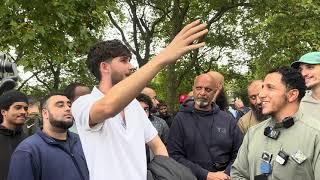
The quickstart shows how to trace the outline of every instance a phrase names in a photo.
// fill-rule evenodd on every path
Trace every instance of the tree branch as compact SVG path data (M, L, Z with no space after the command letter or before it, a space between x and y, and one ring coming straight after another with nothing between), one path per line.
M41 83L49 90L51 90L50 86L45 82L39 78L37 74L35 76L37 80Z
M31 76L21 83L21 84L18 88L17 90L20 91L27 82L32 78L44 70L40 70L38 71L33 73Z
M117 23L113 17L110 11L108 11L107 14L111 22L120 33L122 38L122 40L125 44L130 50L130 51L136 55L137 53L128 42L125 36L123 31L119 25Z

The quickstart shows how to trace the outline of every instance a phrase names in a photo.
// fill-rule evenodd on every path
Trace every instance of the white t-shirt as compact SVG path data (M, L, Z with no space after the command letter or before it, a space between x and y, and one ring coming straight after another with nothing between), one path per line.
M123 125L123 121L120 113L91 128L89 126L89 112L92 106L97 100L102 98L105 95L95 87L94 87L91 93L80 97L72 105L72 113L75 119L79 136L81 140L88 167L89 168L90 180L126 180L130 179L137 180L145 180L147 176L147 169L145 143L151 141L158 133L151 123L143 109L137 100L135 98L124 110L126 121L126 126Z

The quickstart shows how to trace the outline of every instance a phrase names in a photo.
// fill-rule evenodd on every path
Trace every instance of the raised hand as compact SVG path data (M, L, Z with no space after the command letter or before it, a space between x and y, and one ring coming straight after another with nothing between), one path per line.
M207 34L208 30L205 23L200 23L200 19L195 21L185 26L175 37L171 42L159 55L164 64L168 64L175 63L180 57L189 52L192 50L197 49L204 46L205 44L204 42L198 43L193 42L206 34Z

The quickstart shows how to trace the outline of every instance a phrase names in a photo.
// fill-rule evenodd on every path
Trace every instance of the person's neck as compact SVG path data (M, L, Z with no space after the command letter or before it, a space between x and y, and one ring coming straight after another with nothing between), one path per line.
M99 84L98 89L104 94L106 94L112 87L112 83L109 81L105 80L101 80Z
M290 117L294 115L298 110L299 108L299 103L291 103L293 104L288 104L286 105L279 111L275 114L271 116L279 123L282 122L286 117Z
M2 120L4 121L0 124L3 126L8 129L12 130L16 130L17 128L17 126L13 124L8 123L6 120Z
M42 130L44 133L53 138L60 140L66 140L67 138L67 130L64 130L52 127L44 127Z
M311 96L315 99L318 100L320 100L320 84L311 90L312 92Z

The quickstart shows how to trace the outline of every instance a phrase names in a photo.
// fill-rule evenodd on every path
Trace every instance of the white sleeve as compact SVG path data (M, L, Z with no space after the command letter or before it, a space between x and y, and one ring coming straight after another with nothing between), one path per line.
M98 99L94 99L90 94L78 98L75 102L72 103L72 107L71 108L72 114L76 123L77 129L88 131L99 131L102 127L104 123L104 121L92 127L89 126L89 117L90 109L91 109L93 105Z
M158 133L157 131L149 119L148 118L143 122L145 122L144 131L145 139L145 143L148 143L149 142L156 137Z
M141 122L140 122L143 126L144 135L145 143L151 142L150 141L154 138L155 138L158 133L157 131L151 122L148 118L145 112L138 101L135 98L131 103L133 104L131 105L137 108L134 108L138 111L139 115L140 119L141 117Z

